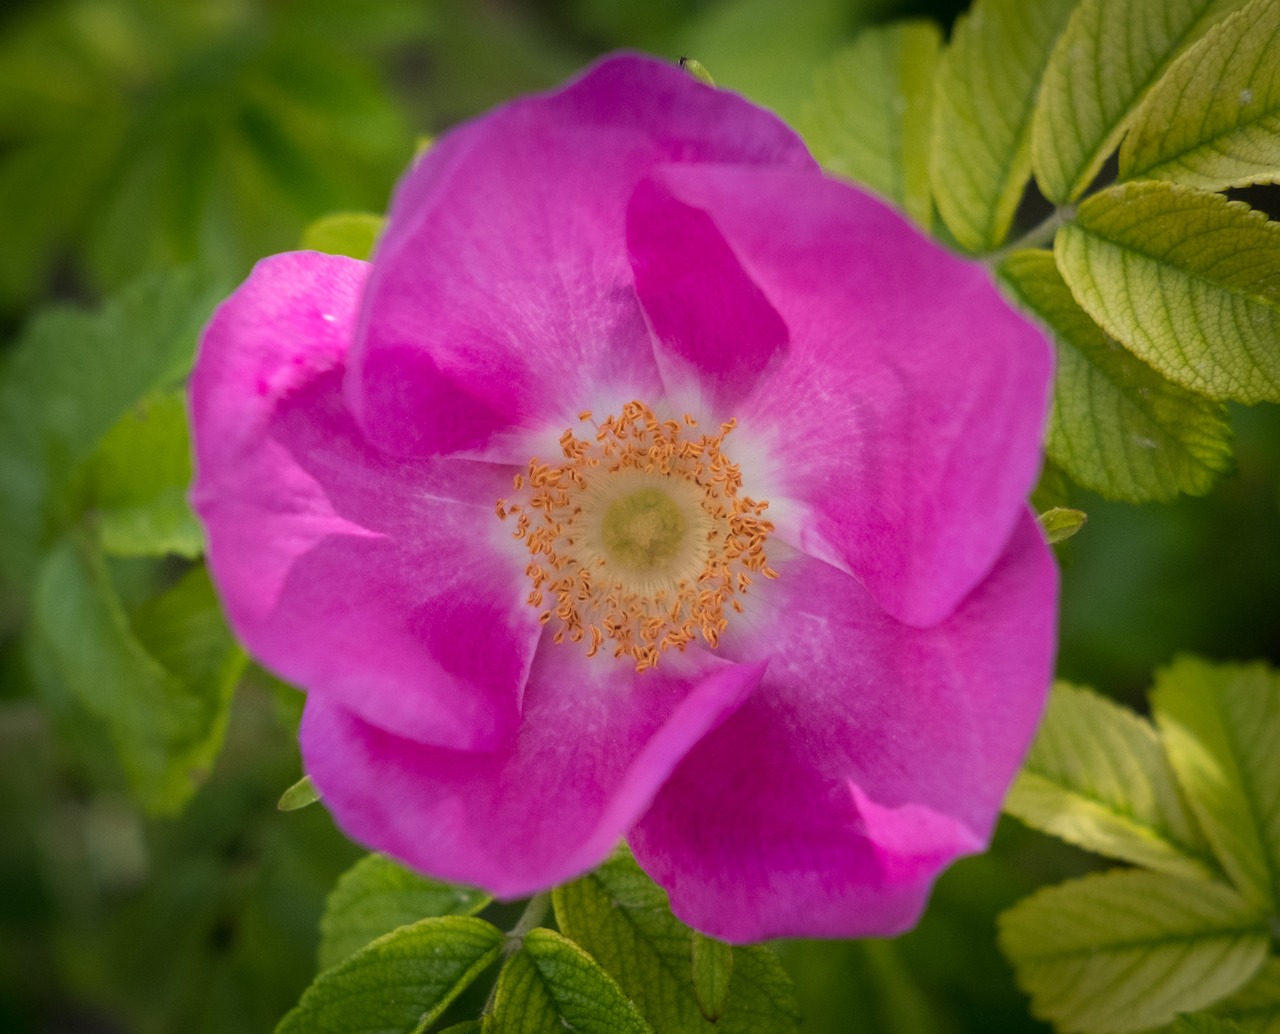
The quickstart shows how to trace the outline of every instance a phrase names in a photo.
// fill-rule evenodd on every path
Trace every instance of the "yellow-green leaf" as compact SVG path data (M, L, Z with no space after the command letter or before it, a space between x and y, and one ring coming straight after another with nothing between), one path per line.
M1038 318L1052 334L1058 358L1046 446L1049 458L1078 484L1110 498L1134 502L1173 499L1178 493L1204 494L1231 465L1231 432L1224 406L1171 382L1117 343L1078 306L1049 252L1028 250L1014 252L1001 266L998 273L1019 304Z
M1087 514L1079 509L1060 507L1054 507L1039 514L1038 521L1047 543L1052 545L1066 540L1077 534L1087 521Z
M712 1022L718 1021L724 1014L728 1004L734 960L733 948L727 944L693 930L691 942L691 960L692 982L695 999L704 1018Z
M958 242L973 253L993 250L1004 241L1030 174L1031 121L1039 86L1050 52L1077 0L976 0L969 12L957 19L949 45L943 52L937 71L931 161L931 182L937 209Z
M1145 872L1119 871L1089 876L1038 891L1003 914L999 921L1001 947L1014 965L1019 984L1032 996L1032 1013L1065 1031L1110 1034L1144 1031L1172 1021L1178 1013L1199 1010L1241 987L1256 973L1266 957L1269 940L1266 917L1231 889L1221 884Z
M1141 181L1109 189L1082 202L1075 220L1060 230L1054 247L1058 265L1076 300L1098 324L1146 362L1178 384L1212 398L1250 403L1280 399L1280 226L1241 202L1228 201L1221 195L1162 181Z
M931 22L909 21L863 31L848 48L839 53L816 77L814 97L804 109L798 125L815 157L826 167L877 192L907 212L917 222L927 227L932 219L929 161L934 81L940 41L939 29Z
M1120 151L1120 174L1125 179L1152 178L1173 180L1212 190L1280 180L1280 0L1255 0L1216 26L1174 64L1141 106Z
M1080 196L1097 175L1107 157L1116 148L1136 109L1175 59L1221 19L1243 4L1242 0L1083 0L1068 22L1050 57L1032 127L1032 163L1041 191L1055 203L1066 203Z
M1213 1009L1214 1013L1236 1021L1253 1034L1280 1034L1280 958L1274 957L1269 958L1257 975L1245 986Z
M303 250L312 250L364 260L369 258L385 223L384 217L372 213L348 212L327 215L309 224L304 230L300 245Z
M1207 837L1232 882L1253 901L1275 912L1280 903L1280 748L1280 676L1263 665L1214 665L1186 656L1158 673L1151 704L1173 768Z

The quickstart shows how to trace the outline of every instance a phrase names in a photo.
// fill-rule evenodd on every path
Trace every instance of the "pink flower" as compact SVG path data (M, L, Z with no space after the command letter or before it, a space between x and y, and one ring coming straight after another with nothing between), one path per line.
M354 838L430 874L514 898L591 869L623 835L686 922L724 939L891 934L913 924L939 871L955 857L982 849L1039 717L1054 651L1056 569L1024 502L1037 473L1051 362L1045 340L1000 300L983 269L946 253L873 198L823 176L794 134L771 115L653 59L610 57L558 92L517 100L443 136L401 182L373 263L303 252L264 259L207 326L191 390L199 472L193 498L208 531L210 564L234 627L258 659L309 692L301 736L306 766L339 824Z

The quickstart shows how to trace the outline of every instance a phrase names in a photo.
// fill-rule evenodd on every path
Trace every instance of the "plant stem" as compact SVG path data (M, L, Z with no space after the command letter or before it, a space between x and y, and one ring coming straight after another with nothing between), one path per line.
M1016 240L984 257L984 261L990 266L996 267L1012 252L1023 249L1041 247L1051 242L1058 229L1066 222L1073 218L1075 213L1074 206L1065 206L1057 208L1043 221Z
M551 893L547 891L536 895L531 898L516 923L506 935L502 951L504 963L506 959L520 950L525 936L531 931L541 925L551 906ZM481 1014L482 1018L491 1014L495 1004L499 980L495 979Z

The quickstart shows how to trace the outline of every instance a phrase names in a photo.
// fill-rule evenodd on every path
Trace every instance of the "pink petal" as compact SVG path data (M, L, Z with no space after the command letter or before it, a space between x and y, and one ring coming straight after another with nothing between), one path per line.
M714 336L698 290L671 291L661 279L639 276L640 299L672 349L712 380L744 383L737 371L756 372L767 352L772 362L750 395L717 417L734 416L774 459L767 488L748 486L774 503L779 538L853 573L890 614L923 627L945 618L997 561L1036 477L1049 390L1051 352L1041 333L1006 306L981 266L950 255L881 203L848 185L786 170L669 165L637 192L630 217L646 230L632 241L641 270L656 261L646 241L659 242L665 251L688 247L703 283L732 283L739 298L750 298L749 279L789 328L789 347L769 352L777 331L752 331L735 311L721 311L727 333ZM734 336L745 342L745 358L731 347ZM703 333L715 348L692 338Z
M296 253L264 260L236 293L220 307L204 333L191 395L198 472L192 499L209 535L209 561L231 622L252 653L287 680L329 695L367 720L443 746L489 747L507 738L518 720L519 694L540 633L536 613L522 601L529 589L517 551L494 511L495 500L511 486L509 469L461 460L401 461L377 453L364 442L345 407L341 392L344 352L353 324L364 264L318 254Z
M638 676L631 667L602 657L588 659L577 644L548 646L538 653L525 692L522 721L514 742L492 753L463 753L425 745L362 722L325 694L310 695L300 734L306 768L340 826L353 838L439 878L480 886L504 898L521 896L567 880L599 863L643 810L665 778L694 743L736 709L758 683L764 664L731 665L706 654L689 654Z
M658 162L721 162L812 169L814 164L797 137L775 117L730 93L705 87L669 63L636 56L609 57L559 92L518 100L452 132L425 155L399 188L384 237L380 244L347 386L354 411L373 443L405 456L482 450L497 432L513 427L541 430L549 422L562 429L599 398L656 399L661 391L648 329L635 297L624 240L626 203L637 182Z
M947 621L922 631L889 619L851 577L809 557L779 562L780 577L743 622L732 626L722 653L729 659L770 661L761 688L737 713L690 751L629 838L641 865L670 892L673 909L686 923L736 943L778 936L883 936L900 932L915 922L938 872L954 857L980 850L988 839L1003 797L1032 738L1051 675L1055 634L1056 569L1033 519L1024 514L1006 551L990 575Z

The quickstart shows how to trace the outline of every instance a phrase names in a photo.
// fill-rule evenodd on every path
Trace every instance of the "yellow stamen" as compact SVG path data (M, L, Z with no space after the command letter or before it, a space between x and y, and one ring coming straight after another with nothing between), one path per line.
M666 649L682 650L698 637L714 649L729 624L726 611L739 612L754 575L777 578L763 550L774 525L761 517L769 503L738 495L743 483L740 470L720 449L737 422L729 419L715 435L696 435L697 421L686 413L681 420L660 420L647 405L634 400L598 425L592 438L580 438L569 429L558 439L564 462L558 466L534 458L512 481L520 502L497 501L499 519L516 518L515 537L524 541L531 555L529 604L541 609L540 622L558 621L554 642L585 643L588 656L596 656L610 639L614 657L630 656L638 672L655 666ZM578 419L589 422L592 413L584 410Z

